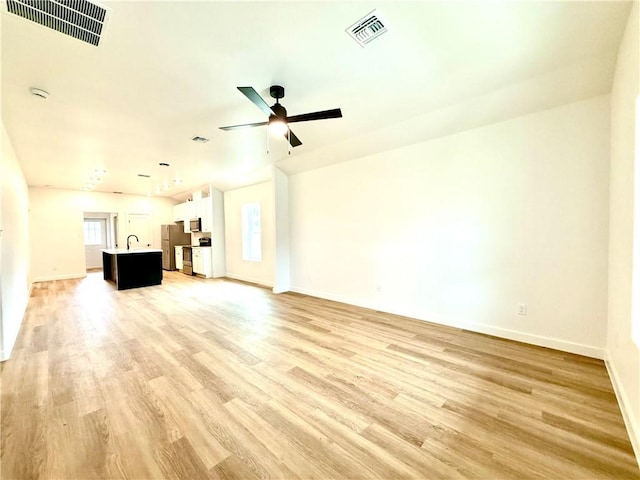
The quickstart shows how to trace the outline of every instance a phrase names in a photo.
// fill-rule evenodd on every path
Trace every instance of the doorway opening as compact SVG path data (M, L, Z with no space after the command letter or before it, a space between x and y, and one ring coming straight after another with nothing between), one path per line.
M118 217L116 213L89 212L85 212L83 225L85 256L85 265L87 271L102 270L102 249L117 248L117 221Z

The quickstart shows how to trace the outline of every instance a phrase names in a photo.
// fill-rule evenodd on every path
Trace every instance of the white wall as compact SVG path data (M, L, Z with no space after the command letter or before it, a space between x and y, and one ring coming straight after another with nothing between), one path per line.
M273 204L273 208L274 216L273 220L274 240L274 280L273 293L282 293L290 290L290 232L288 176L281 170L274 166L272 170Z
M289 177L291 232L291 282L294 291L544 345L603 358L606 331L609 122L609 96L603 96L461 133ZM528 303L528 316L516 315L516 303Z
M634 238L634 187L634 156L636 164L640 161L636 143L639 129L636 103L640 93L639 58L640 45L639 22L639 9L636 1L631 12L626 30L619 49L618 58L611 96L611 160L610 185L609 282L607 363L637 457L640 453L640 359L638 348L632 337L632 284L636 291L640 286L640 271L636 270L632 274ZM638 298L633 305L635 322L640 322ZM640 259L640 249L635 249L636 265ZM636 221L635 230L640 230L640 221ZM640 172L637 165L635 171L636 179ZM635 243L640 242L640 237L636 234ZM640 207L636 204L636 217Z
M119 235L118 242L121 247L125 244L126 232L125 222L128 213L150 214L151 218L153 239L152 248L161 248L160 225L173 222L172 208L176 201L169 198L140 196L31 187L29 191L30 208L31 270L33 281L40 281L79 277L86 275L85 257L83 241L83 212L116 212L119 217Z
M9 356L16 340L28 301L31 287L29 272L29 243L28 210L29 204L27 184L4 126L2 123L0 170L0 361L6 360Z
M226 276L267 286L273 286L274 278L274 259L275 255L273 218L274 220L272 182L266 182L230 191L224 193L225 242L226 256ZM258 262L242 260L242 205L259 202L261 207L262 249L262 261Z

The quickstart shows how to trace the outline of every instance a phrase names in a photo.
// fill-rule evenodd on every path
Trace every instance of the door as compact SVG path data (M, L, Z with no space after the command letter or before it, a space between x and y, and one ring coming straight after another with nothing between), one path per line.
M152 237L151 220L149 214L128 214L127 219L127 236L131 235L135 235L139 238L137 242L135 238L130 239L131 248L150 248L152 244ZM126 240L124 246L126 249Z
M86 269L102 268L102 249L107 248L107 218L84 218L84 238Z

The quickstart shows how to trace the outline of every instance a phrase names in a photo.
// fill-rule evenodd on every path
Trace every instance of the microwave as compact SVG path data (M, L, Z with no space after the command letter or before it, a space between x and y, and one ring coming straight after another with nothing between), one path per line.
M201 218L190 219L190 231L193 232L200 232L201 230Z

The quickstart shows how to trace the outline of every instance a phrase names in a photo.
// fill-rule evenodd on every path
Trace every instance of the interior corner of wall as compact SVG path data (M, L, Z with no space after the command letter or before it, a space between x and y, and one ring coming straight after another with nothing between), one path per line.
M627 432L629 436L636 459L640 467L640 428L637 423L637 419L635 415L634 410L623 384L622 384L615 364L607 348L605 352L605 365L610 378L613 389L620 409Z

